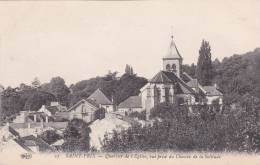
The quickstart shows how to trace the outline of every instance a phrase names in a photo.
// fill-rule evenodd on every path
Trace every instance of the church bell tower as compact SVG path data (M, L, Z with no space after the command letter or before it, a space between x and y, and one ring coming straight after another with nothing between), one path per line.
M173 34L171 37L171 40L169 48L167 53L166 56L163 57L163 69L164 71L173 72L179 77L180 77L181 73L182 60L183 60L177 48L173 39Z

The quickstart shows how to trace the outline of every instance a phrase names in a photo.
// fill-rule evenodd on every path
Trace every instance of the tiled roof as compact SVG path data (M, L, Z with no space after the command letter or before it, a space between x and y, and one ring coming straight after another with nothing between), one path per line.
M98 89L87 98L93 100L98 104L105 105L112 105L112 103L108 97L99 89Z
M155 75L149 82L152 83L161 83L165 84L169 83L171 84L175 84L177 89L178 93L183 93L187 94L190 93L195 94L195 91L190 87L182 80L172 72L162 71L161 71Z
M162 71L161 71L155 75L149 82L152 83L173 83L173 81L167 77L167 75Z
M188 86L192 88L197 88L198 87L198 83L197 79L193 79L188 82L187 83Z
M139 96L131 96L119 104L118 108L142 108L142 106L141 97Z
M99 108L99 106L95 101L88 99L83 99L79 101L78 102L68 109L68 111L70 111L75 108L81 104L85 102L87 102L91 105L96 108Z
M214 86L203 86L203 88L206 92L206 95L209 96L222 96L223 94Z

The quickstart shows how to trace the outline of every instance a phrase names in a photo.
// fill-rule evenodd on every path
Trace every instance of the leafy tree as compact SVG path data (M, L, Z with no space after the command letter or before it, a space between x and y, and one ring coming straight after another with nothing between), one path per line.
M31 90L33 91L29 91L29 94L25 101L23 109L27 111L38 111L41 107L42 105L46 105L51 104L49 103L56 100L54 95L51 94L47 92L39 91ZM24 93L25 95L25 93L24 92L22 95L21 93L21 101Z
M100 77L92 78L88 80L84 80L77 83L73 85L71 89L72 93L68 96L69 98L70 106L74 104L78 101L83 98L86 98L92 94L96 89L100 88L106 94L107 98L108 96L111 100L113 96L113 98L115 103L118 104L122 101L131 96L139 94L140 90L147 82L146 78L136 76L134 75L124 74L119 79L111 78L116 76L112 76L112 77L107 75L104 77ZM115 75L117 73L115 72L111 74Z
M67 87L63 78L59 77L55 77L53 78L52 78L50 82L46 84L42 85L42 90L50 93L54 95L55 96L57 101L65 105L68 105L68 96L69 92L70 92L68 87Z
M68 124L68 125L63 134L64 134L64 139L65 141L63 145L62 146L63 150L67 152L85 152L89 151L90 147L90 143L89 145L90 139L89 134L91 131L87 124L83 120L79 119L72 119Z
M132 75L134 75L133 69L132 66L131 66L127 64L126 65L125 70L125 74Z
M241 104L240 110L238 109L229 112L224 115L219 113L211 114L211 107L206 106L200 107L199 115L189 115L183 111L182 106L169 105L165 104L158 105L153 111L153 117L159 117L161 120L155 121L152 125L148 125L143 127L139 126L135 126L121 132L114 132L111 138L106 137L104 141L103 148L104 151L113 152L144 151L172 150L179 151L205 151L210 152L219 151L234 151L259 152L259 141L260 134L257 128L256 107L252 98L248 99L244 98L245 102Z
M20 100L21 96L19 92L17 92L15 88L8 87L8 88L3 91L1 100L2 106L2 119L4 120L8 120L8 121L13 119L17 113L19 113L20 110L23 109L23 105Z
M105 111L107 111L103 108L99 108L95 113L95 117L96 119L100 119L100 120L104 118L105 118Z
M37 111L41 106L45 104L49 104L50 102L55 100L55 97L51 94L46 92L40 91L34 88L23 88L25 89L18 88L14 88L8 87L3 93L1 101L2 101L2 115L3 119L10 120L12 120L20 111L25 110L29 111L29 110L33 111Z
M40 137L41 138L46 142L49 144L51 144L57 141L58 140L60 140L62 138L61 135L57 134L55 130L49 130L45 131L41 134L39 135Z
M131 96L137 95L140 93L140 89L147 83L147 79L143 78L144 77L140 77L133 75L125 74L121 76L121 77L116 83L114 90L114 100L116 104L118 104L124 100Z
M187 73L187 74L193 78L196 78L196 66L193 62L191 65L187 65L186 63L186 65L182 65L182 70Z
M145 110L141 112L138 112L136 111L129 114L129 117L136 118L138 118L140 120L145 120L146 118L146 111Z
M211 58L211 49L208 41L203 40L199 51L199 56L196 71L196 75L200 84L204 86L207 85L211 85L213 76L213 72Z

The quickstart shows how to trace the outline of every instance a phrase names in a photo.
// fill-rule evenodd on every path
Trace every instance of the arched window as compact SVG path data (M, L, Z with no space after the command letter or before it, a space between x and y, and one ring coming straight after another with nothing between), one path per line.
M174 64L172 64L172 70L175 71L176 71L176 65Z
M166 67L166 71L170 71L171 69L171 68L170 64L167 64Z

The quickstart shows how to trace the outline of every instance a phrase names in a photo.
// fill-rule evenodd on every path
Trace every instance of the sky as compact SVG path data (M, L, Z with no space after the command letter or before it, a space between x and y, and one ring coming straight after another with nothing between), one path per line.
M184 64L197 63L198 52L202 39L209 41L212 49L212 59L217 58L221 60L234 54L241 54L251 51L260 46L260 3L256 0L220 0L216 1L202 0L175 0L171 1L53 1L8 1L0 2L0 85L16 87L21 83L31 84L32 80L37 76L42 83L49 82L52 77L59 76L64 78L67 85L93 77L106 75L109 70L123 73L126 64L130 64L138 75L149 79L162 68L162 57L166 55L172 33L175 42L184 60Z

